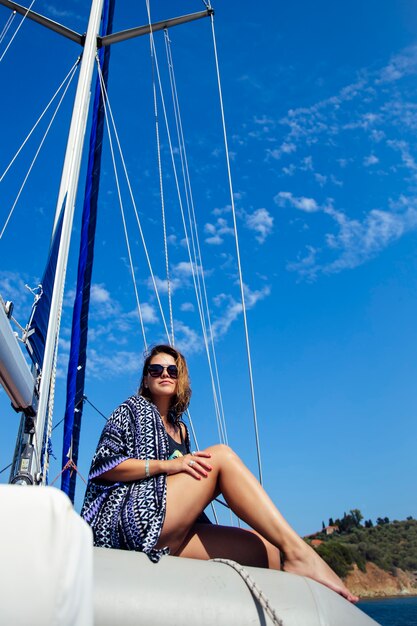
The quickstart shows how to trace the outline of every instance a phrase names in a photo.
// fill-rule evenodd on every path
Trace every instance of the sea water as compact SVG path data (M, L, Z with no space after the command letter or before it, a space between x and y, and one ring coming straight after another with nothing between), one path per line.
M371 617L382 626L417 626L417 597L403 597L396 598L368 600L359 602L357 606Z

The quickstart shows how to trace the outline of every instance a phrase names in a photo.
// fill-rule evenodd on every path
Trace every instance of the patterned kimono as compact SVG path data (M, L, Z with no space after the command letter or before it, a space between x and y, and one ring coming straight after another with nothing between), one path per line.
M168 442L167 435L158 411L153 404L141 396L135 395L119 406L111 415L104 428L92 463L84 503L80 515L92 526L95 546L132 550L145 552L153 562L158 562L162 555L169 552L168 548L155 549L164 523L166 507L166 474L161 474L137 481L109 483L99 479L101 475L129 458L166 460L168 456ZM189 438L187 433L186 441L189 449Z

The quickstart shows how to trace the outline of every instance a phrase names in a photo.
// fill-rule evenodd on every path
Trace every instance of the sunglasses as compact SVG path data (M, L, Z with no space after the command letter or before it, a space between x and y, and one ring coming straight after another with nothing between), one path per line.
M165 369L166 369L168 376L173 379L178 379L178 369L176 365L170 365L166 366L159 364L149 364L147 370L149 375L154 378L160 377Z

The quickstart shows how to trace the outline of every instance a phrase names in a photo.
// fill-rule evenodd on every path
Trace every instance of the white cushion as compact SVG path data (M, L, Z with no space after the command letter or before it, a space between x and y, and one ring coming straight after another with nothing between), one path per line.
M93 549L91 529L75 512L69 499L60 491L52 487L39 487L0 485L0 609L1 623L16 626L71 626L89 626L93 624Z

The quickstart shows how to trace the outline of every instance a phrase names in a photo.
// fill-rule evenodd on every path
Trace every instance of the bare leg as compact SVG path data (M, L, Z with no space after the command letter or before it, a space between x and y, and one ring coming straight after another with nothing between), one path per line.
M211 455L210 463L213 468L206 478L196 480L184 472L167 477L167 500L166 517L157 547L169 546L173 555L180 549L199 514L218 494L222 493L233 512L259 533L263 537L283 552L285 556L284 571L309 577L331 588L351 601L356 601L356 597L351 594L340 579L312 548L307 545L295 532L285 520L256 479L232 450L222 444L206 449Z
M253 531L225 526L206 524L195 524L191 529L180 548L176 551L175 556L205 560L217 558L223 558L235 560L244 565L274 569L280 569L279 551L271 544L257 533Z

